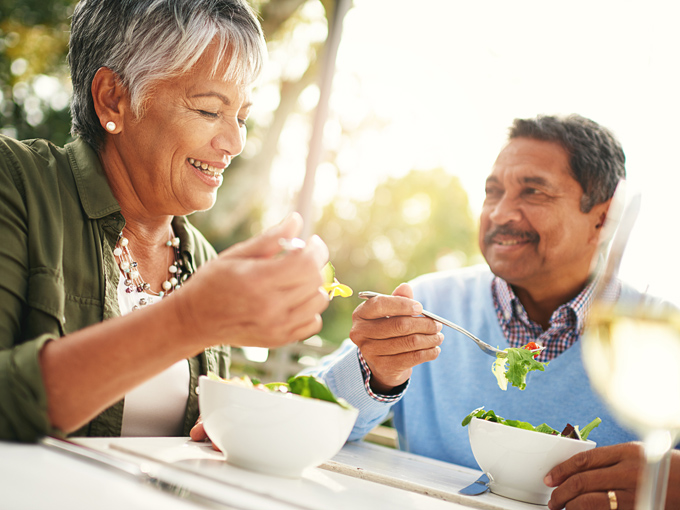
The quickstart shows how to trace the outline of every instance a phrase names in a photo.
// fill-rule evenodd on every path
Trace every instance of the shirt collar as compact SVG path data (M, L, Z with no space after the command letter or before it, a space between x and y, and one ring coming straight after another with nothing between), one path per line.
M90 219L102 218L110 214L120 211L120 207L112 192L100 161L95 151L82 139L78 138L65 146L82 205L85 212Z
M513 319L521 321L529 325L532 322L525 309L512 288L506 281L497 276L495 276L492 282L492 291L497 301L501 311L501 320L507 324ZM592 301L596 280L591 280L581 291L578 295L566 303L557 308L553 313L550 320L551 325L560 318L564 318L566 314L573 314L576 320L576 329L579 333L584 330L586 315L590 307Z
M90 219L99 219L116 213L120 213L121 209L113 194L97 154L86 142L78 138L65 146L69 159L83 209ZM184 217L173 217L173 228L175 233L180 239L180 246L188 258L190 272L194 270L194 256L196 248L195 241L188 228L188 220ZM122 229L125 222L120 214L113 217L110 222L112 227L119 233Z

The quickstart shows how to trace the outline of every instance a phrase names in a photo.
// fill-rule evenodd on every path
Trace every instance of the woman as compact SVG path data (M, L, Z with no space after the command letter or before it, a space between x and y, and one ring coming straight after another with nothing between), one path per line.
M295 214L265 233L218 255L183 216L212 206L228 165L244 148L251 87L265 59L265 44L258 20L244 0L82 0L73 14L69 59L73 83L72 132L77 139L62 149L42 140L20 142L4 137L0 141L0 294L0 439L34 440L44 434L111 435L186 435L198 417L195 387L198 375L209 370L228 375L228 345L276 347L305 338L321 330L320 313L328 306L328 298L320 289L328 249L318 237L312 237L304 248L281 254L280 239L299 236L302 220Z

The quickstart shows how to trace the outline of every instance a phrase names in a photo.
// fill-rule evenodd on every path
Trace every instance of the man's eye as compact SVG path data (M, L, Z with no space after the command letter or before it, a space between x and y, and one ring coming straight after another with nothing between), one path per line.
M246 123L247 119L238 118L238 120L239 126L244 127L246 126Z

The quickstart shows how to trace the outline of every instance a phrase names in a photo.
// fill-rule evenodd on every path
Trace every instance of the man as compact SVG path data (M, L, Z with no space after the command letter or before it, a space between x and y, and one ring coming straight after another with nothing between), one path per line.
M578 342L594 289L590 266L600 246L600 234L616 184L625 177L625 157L620 145L609 131L590 120L574 115L563 118L544 116L514 121L507 144L501 151L486 182L486 196L480 218L479 245L488 265L427 275L396 288L392 297L375 297L355 309L350 339L316 371L336 394L345 398L361 412L350 440L362 437L392 412L401 448L415 453L476 468L462 418L481 405L506 418L561 428L568 423L583 426L599 416L603 422L591 437L601 446L629 442L635 437L619 426L589 385ZM594 503L594 508L631 508L640 455L638 446L610 447L563 465L545 478L548 485L562 485L554 493L550 508ZM532 340L545 348L538 360L551 362L544 372L530 373L524 392L512 387L502 392L491 371L492 360L467 338L418 314L424 309L452 320L498 348L521 347ZM596 476L604 466L614 470L615 475ZM607 493L615 488L616 506ZM618 486L611 481L625 479L630 483Z

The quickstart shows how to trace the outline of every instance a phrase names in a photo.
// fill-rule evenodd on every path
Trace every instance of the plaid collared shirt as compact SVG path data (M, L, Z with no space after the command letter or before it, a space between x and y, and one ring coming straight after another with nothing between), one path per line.
M357 349L357 353L365 388L369 396L375 400L382 402L389 402L387 403L395 402L400 399L404 391L408 385L409 380L393 390L395 394L387 395L375 393L372 389L370 385L371 371L362 354L359 348Z
M573 345L583 332L585 324L585 318L592 301L596 281L591 281L577 296L554 311L550 319L550 327L544 332L542 326L531 320L523 306L508 283L498 277L494 277L492 284L492 294L497 316L502 329L511 347L518 348L523 346L532 341L545 347L538 360L544 362L553 359Z

